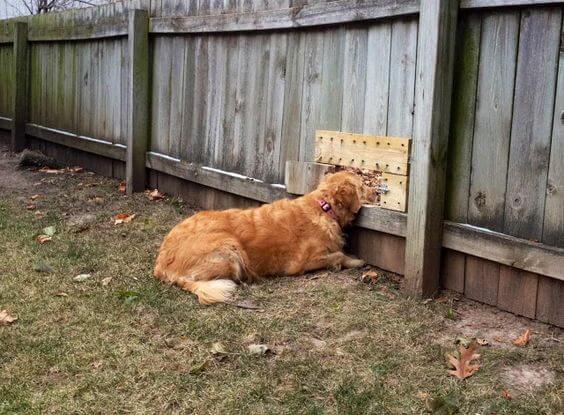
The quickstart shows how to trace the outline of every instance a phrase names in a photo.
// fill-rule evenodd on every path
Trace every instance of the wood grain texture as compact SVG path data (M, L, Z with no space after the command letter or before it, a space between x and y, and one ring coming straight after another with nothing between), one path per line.
M7 118L12 118L14 85L13 74L13 44L7 44L5 45L0 45L0 116Z
M350 231L349 243L353 252L360 257L372 265L399 274L404 274L405 241L403 238L388 234L366 229L355 228Z
M455 291L459 293L464 293L466 259L466 255L462 253L444 248L441 257L442 264L441 265L441 269L440 284L443 288Z
M472 167L468 216L469 223L499 231L503 230L503 222L511 125L514 83L519 29L519 12L512 11L484 16L482 23L482 37L480 51L480 59L472 157Z
M12 96L12 119L11 142L10 149L14 152L19 152L28 146L25 131L25 127L28 117L28 82L29 78L28 39L28 27L27 23L21 22L17 22L14 26L13 56L12 63L12 79L14 83L14 88Z
M466 275L464 295L471 299L491 305L497 305L500 268L499 264L469 255L466 258Z
M440 0L429 4L420 14L418 38L419 42L417 58L417 84L415 98L416 111L414 121L412 156L408 210L407 234L406 241L405 290L412 295L429 296L435 293L439 286L440 260L446 165L452 84L455 34L458 10L458 1Z
M466 223L468 219L468 205L470 186L472 155L479 60L482 17L479 13L471 13L461 16L457 30L456 50L454 72L450 133L448 151L448 159L446 187L445 219Z
M559 55L558 78L556 88L556 96L554 110L550 156L546 194L542 242L552 245L564 248L564 136L564 43L561 43L561 47Z
M391 23L386 22L371 26L368 30L367 51L366 88L364 108L364 121L363 134L387 135L388 107L388 101L390 77L391 33Z
M148 12L144 10L131 10L129 17L129 33L128 37L129 61L129 101L131 105L129 106L128 121L129 128L127 142L126 169L126 190L128 194L144 190L145 186L145 155L148 148L148 141L149 127L148 123L149 113L149 49L148 26Z
M550 147L553 119L553 113L562 17L562 9L558 7L526 10L522 13L515 89L513 119L511 133L511 145L509 161L505 210L505 232L511 235L538 240L542 239L544 210L547 185L548 164L550 157Z
M537 6L555 4L561 4L563 0L460 0L460 9L485 8L512 7L515 6Z
M289 8L271 8L267 10L259 11L255 10L238 13L214 14L176 18L151 18L151 33L192 33L215 32L233 32L300 28L351 22L414 14L418 12L419 8L418 2L414 0L369 0L353 4L346 0L327 2L314 2Z
M341 130L347 132L362 133L364 125L364 107L366 88L367 46L368 33L366 28L355 27L347 30L345 36L345 46L342 107L341 124Z
M564 298L564 281L539 276L536 314L536 318L541 321L556 325L560 327L564 327L564 301L561 300Z
M416 63L417 58L418 24L415 19L403 18L392 23L391 32L391 49L387 128L387 135L392 136L413 137L413 121L414 111Z
M290 160L286 161L285 178L284 182L288 193L302 195L315 190L325 175L335 171L335 167L333 165L310 162L305 162Z
M507 266L501 265L500 270L497 305L501 309L531 318L535 318L536 307L537 303L538 275L524 271L519 271Z

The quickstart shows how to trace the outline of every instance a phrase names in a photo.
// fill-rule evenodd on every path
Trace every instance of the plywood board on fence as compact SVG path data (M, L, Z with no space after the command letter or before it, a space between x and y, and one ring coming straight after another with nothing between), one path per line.
M373 170L392 173L404 176L408 174L408 164L411 141L409 138L403 138L356 134L346 132L318 130L315 135L315 154L314 161L322 163Z

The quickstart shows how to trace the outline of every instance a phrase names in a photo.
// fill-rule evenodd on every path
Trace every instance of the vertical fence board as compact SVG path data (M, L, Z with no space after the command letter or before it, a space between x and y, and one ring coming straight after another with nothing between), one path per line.
M361 133L364 125L364 107L366 87L367 44L368 34L367 29L354 27L347 30L345 36L345 48L343 86L342 122L342 131Z
M534 318L537 304L537 296L538 278L537 274L524 271L518 271L511 267L501 265L500 270L497 306L504 310L531 318Z
M442 287L451 290L461 293L464 293L466 260L466 255L456 251L445 249L443 249L441 261L442 261L441 268L441 276L440 283Z
M500 270L500 265L497 263L468 255L466 258L465 283L464 294L469 298L492 305L496 305L497 301Z
M481 14L472 13L461 17L457 31L456 54L454 72L453 96L451 120L446 191L445 218L458 222L468 222L468 202L470 187L470 181L475 113L480 47L481 24L482 20Z
M556 92L555 109L553 118L552 137L549 166L545 208L543 230L542 242L548 244L561 247L564 247L564 137L564 41L561 41L559 59L558 79L556 87Z
M564 328L564 301L562 300L564 297L564 285L563 281L541 276L539 276L536 314L536 318L541 321L553 324Z
M323 45L324 39L323 32L315 31L306 33L305 43L304 82L303 86L302 99L300 143L300 160L305 161L312 161L314 156L314 151L313 146L315 130L318 124L319 116L321 109L320 104L322 67L323 57Z
M366 90L364 108L364 123L363 134L373 134L386 135L387 131L388 111L388 101L390 70L391 40L391 24L386 22L371 26L368 31L367 48Z
M341 28L332 28L324 32L322 73L320 102L322 106L319 116L318 129L337 130L341 129L344 88L345 44L345 31Z
M12 118L13 94L13 89L14 83L13 76L14 74L12 69L13 61L13 44L2 44L0 47L0 116L7 118Z
M550 148L551 131L561 26L561 7L526 10L522 14L515 90L514 109L511 136L511 146L505 210L505 224L504 229L508 234L524 238L540 240L542 236L543 219Z
M304 60L305 40L306 34L302 32L292 32L288 34L288 45L284 101L281 151L279 165L279 171L283 174L284 172L286 160L298 160L300 157L300 143L302 96L302 88L304 80Z
M412 137L413 132L414 97L415 89L415 77L417 53L418 31L418 24L416 20L412 19L403 18L398 20L393 20L391 31L390 84L389 89L387 131L390 136Z
M469 223L499 231L503 230L503 217L511 125L512 103L519 28L519 12L503 12L484 16L482 24L482 36L480 54L480 66L478 78L478 99L475 120L468 219Z

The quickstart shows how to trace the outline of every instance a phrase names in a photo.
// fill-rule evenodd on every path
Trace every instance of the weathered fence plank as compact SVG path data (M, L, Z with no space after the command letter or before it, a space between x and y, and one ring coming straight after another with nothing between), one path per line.
M131 10L129 14L129 36L128 40L129 56L129 86L130 106L128 116L128 122L129 126L127 144L126 175L126 189L128 194L137 191L142 191L145 187L145 156L148 146L149 84L149 52L148 29L148 12L144 10Z
M352 4L346 0L327 2L317 2L310 4L288 8L246 12L172 18L151 18L151 33L194 33L217 32L233 32L300 28L368 20L412 14L418 13L419 7L419 2L414 0L368 0L361 3Z
M410 137L413 135L413 125L415 90L415 79L417 54L418 32L418 24L416 20L412 19L401 19L392 23L391 34L391 47L390 68L393 68L390 73L389 86L388 113L387 128L387 135L391 136Z
M421 10L418 35L419 41L417 60L416 110L414 123L413 144L408 211L405 264L405 290L412 295L427 296L434 294L438 288L439 278L446 163L454 54L455 33L458 10L458 0L437 0Z
M513 268L501 265L500 269L499 284L498 291L497 306L504 310L531 318L535 317L537 301L538 278L537 274L524 271L517 271Z
M482 23L482 36L480 52L480 65L478 80L476 111L475 119L468 219L469 223L499 231L503 230L503 218L511 126L514 82L519 28L519 12L505 12L485 16Z
M13 66L13 44L7 44L5 45L0 45L0 116L11 119L13 110L13 90L14 82L12 78L14 74L12 66Z
M556 89L556 96L553 120L551 149L549 165L543 230L542 241L547 244L564 247L564 134L564 42L561 41L559 57L558 78Z
M21 22L14 23L13 57L12 68L13 73L12 78L14 82L14 89L12 97L13 101L11 140L11 150L15 152L22 151L27 145L27 141L25 131L25 127L28 117L28 82L29 78L28 39L27 40L28 27L27 23Z
M364 125L364 107L365 95L359 91L365 91L366 87L367 45L368 32L366 28L354 28L347 30L345 37L345 51L344 64L342 118L341 125L341 130L346 132L361 133ZM325 126L320 126L316 129L323 129Z
M462 15L458 25L454 74L453 97L450 129L448 167L446 191L445 218L463 223L468 221L468 204L472 163L472 152L475 116L480 48L480 40L482 21L482 15L475 13Z
M541 240L543 231L544 204L546 196L548 167L550 156L550 146L559 49L561 28L561 8L544 8L524 11L522 15L515 89L513 119L511 131L511 145L508 172L504 230L509 234L529 239Z

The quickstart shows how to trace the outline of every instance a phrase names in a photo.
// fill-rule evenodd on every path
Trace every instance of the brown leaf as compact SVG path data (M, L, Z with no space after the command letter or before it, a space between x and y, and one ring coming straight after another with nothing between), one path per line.
M0 311L0 326L6 326L11 324L17 320L17 317L14 317L9 314L7 310L6 311L5 309Z
M130 214L132 215L121 213L116 215L115 216L115 220L114 224L116 225L124 223L128 223L132 221L135 218L136 214Z
M123 181L119 184L119 188L118 189L120 193L126 193L126 183L127 182Z
M59 291L55 293L55 296L60 297L68 297L68 294L62 291Z
M529 329L527 329L522 335L512 341L514 345L519 347L523 347L528 344L528 343L530 339L530 335L531 333Z
M165 198L164 194L158 191L158 189L154 189L153 191L148 192L148 196L151 201L156 201L161 200Z
M472 362L481 356L475 352L479 349L479 345L474 340L467 349L461 345L459 349L458 358L451 354L447 354L448 363L454 367L454 370L449 370L448 373L460 379L464 379L473 375L481 366L477 364L472 364Z
M112 277L107 277L101 280L102 287L103 286L108 286L112 279Z
M39 219L43 219L45 215L45 214L39 211L37 211L34 213L36 218Z
M489 345L489 344L488 340L487 340L483 338L477 338L476 341L480 346L485 346Z
M32 195L30 198L30 200L34 201L35 200L41 196L38 194L34 194L36 195Z
M79 166L76 166L68 168L69 171L73 173L80 173L84 171L84 168Z
M364 273L363 273L361 277L361 281L364 283L371 283L373 284L377 282L380 276L377 272L373 271L368 271Z
M30 203L26 205L26 209L29 210L35 210L36 206L35 204L31 203Z
M502 392L502 396L506 399L508 400L512 399L512 397L509 392L508 390L504 389Z
M36 239L38 243L42 244L46 242L48 242L52 240L52 237L47 235L38 235Z

